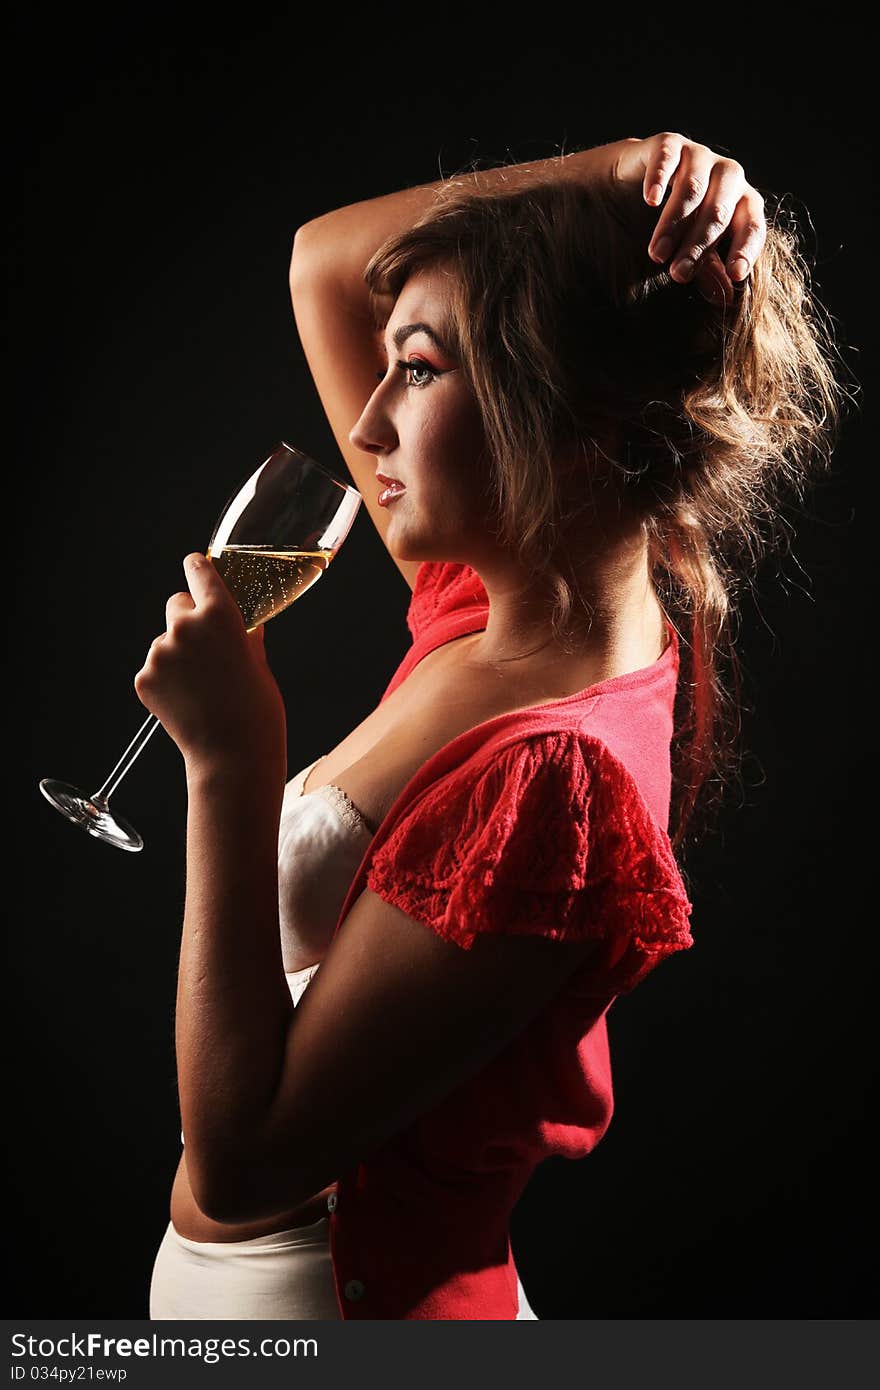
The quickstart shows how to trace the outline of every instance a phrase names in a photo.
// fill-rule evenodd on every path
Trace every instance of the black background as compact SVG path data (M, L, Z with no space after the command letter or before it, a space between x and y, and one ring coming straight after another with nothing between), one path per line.
M14 1266L10 1316L146 1317L151 1264L164 1230L180 1142L172 1029L184 887L185 780L178 749L160 731L115 796L147 840L142 855L124 855L74 830L38 794L43 775L98 787L146 715L132 688L171 593L184 588L182 556L206 545L219 507L282 437L346 475L300 349L287 294L288 259L296 226L328 209L446 176L468 162L525 161L626 136L677 130L739 160L761 191L788 192L810 233L816 288L862 381L866 318L868 140L857 57L836 34L767 33L765 18L732 14L711 33L681 12L647 22L634 16L494 39L449 10L400 8L328 24L323 36L291 13L254 8L200 23L154 5L142 14L58 19L36 10L18 23L7 66L13 94L7 177L12 322L6 470L10 556L17 559L8 643L9 847L8 1245ZM690 856L695 944L615 1005L609 1018L617 1108L609 1133L585 1162L542 1165L513 1216L513 1248L532 1304L540 1318L859 1317L877 1310L868 1268L869 1164L865 1115L874 1054L863 851L851 792L860 700L854 700L866 634L854 575L856 475L866 436L861 404L846 426L830 479L809 497L790 554L763 564L741 618L746 763L716 833ZM290 773L331 747L372 709L407 648L407 589L362 509L339 564L307 600L267 628L266 649L287 703Z

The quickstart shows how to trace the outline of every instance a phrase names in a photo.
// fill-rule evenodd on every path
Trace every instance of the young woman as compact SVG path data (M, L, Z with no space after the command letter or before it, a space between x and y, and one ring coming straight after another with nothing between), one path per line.
M333 211L297 231L291 269L292 301L303 348L340 449L388 550L413 591L407 620L414 641L375 709L333 749L310 762L286 785L285 707L264 655L262 628L250 634L216 571L196 553L183 564L190 592L176 594L134 687L183 752L188 784L187 887L177 1004L177 1060L184 1147L151 1286L151 1318L530 1318L507 1235L511 1211L537 1164L553 1153L582 1158L609 1126L613 1101L605 1016L665 956L691 946L690 902L675 854L701 791L725 768L724 693L717 662L737 574L753 562L779 483L799 485L829 451L839 402L830 342L813 316L794 236L765 220L764 203L737 163L670 132L528 164L472 174Z

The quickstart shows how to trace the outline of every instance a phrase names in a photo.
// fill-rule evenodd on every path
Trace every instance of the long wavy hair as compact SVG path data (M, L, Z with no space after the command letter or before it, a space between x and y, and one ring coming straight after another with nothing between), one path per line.
M675 710L672 757L671 841L679 851L699 800L705 826L740 767L740 675L731 632L742 585L752 580L764 553L787 539L781 506L829 468L848 394L836 369L843 364L828 317L813 294L795 220L766 195L767 238L762 252L730 308L712 306L693 285L680 285L646 253L660 210L644 204L640 188L551 178L539 185L493 193L476 192L453 177L441 184L435 203L410 228L389 238L374 253L364 271L377 326L383 327L405 282L415 271L440 265L452 268L447 338L481 409L489 461L494 533L531 573L547 581L554 634L568 651L581 597L558 564L561 525L591 497L597 479L637 516L647 537L650 576L660 602L679 635L682 665ZM716 246L723 259L729 249L729 232Z

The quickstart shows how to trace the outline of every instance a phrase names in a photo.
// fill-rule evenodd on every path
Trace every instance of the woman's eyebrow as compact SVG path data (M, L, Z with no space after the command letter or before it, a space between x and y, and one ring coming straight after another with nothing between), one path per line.
M425 334L437 347L447 357L451 356L449 350L434 329L424 322L418 322L397 327L393 335L393 343L396 349L400 349L407 338L419 332ZM377 332L381 349L385 351L384 337L383 330L379 328Z

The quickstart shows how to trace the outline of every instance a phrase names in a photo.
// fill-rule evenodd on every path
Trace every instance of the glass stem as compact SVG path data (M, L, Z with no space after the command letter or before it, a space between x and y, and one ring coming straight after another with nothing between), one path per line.
M101 803L106 806L111 795L160 724L158 717L151 714L141 727L104 783L98 791L92 794L91 799L93 803Z

